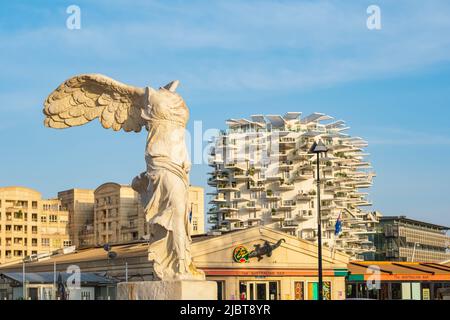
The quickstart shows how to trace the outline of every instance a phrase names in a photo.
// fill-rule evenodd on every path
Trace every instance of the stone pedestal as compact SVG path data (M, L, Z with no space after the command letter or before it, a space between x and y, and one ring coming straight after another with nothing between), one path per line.
M217 300L217 283L214 281L190 280L181 280L179 281L155 281L123 282L118 284L117 289L117 300Z

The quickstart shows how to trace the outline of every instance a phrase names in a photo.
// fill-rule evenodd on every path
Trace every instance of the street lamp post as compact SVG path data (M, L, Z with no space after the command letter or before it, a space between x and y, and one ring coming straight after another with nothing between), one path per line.
M328 150L321 140L318 142L314 142L310 149L309 153L315 153L317 156L317 164L316 162L317 168L317 213L318 235L318 300L323 300L323 283L322 260L322 239L321 216L321 211L320 188L320 153L326 153Z

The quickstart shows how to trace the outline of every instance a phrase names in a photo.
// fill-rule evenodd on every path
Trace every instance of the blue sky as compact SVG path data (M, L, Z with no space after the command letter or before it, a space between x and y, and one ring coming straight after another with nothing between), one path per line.
M0 4L0 146L0 185L23 185L37 189L46 197L54 196L58 191L74 187L93 188L107 181L127 183L144 168L144 150L145 134L119 133L103 129L97 121L82 127L56 131L43 127L42 104L47 95L65 79L80 73L102 73L123 82L138 86L160 86L176 78L181 81L180 91L191 109L190 130L194 121L201 121L204 129L225 127L224 121L229 118L247 117L255 113L271 114L289 111L323 112L346 121L351 128L349 133L369 140L369 158L377 174L370 196L375 208L386 215L404 215L450 226L450 127L448 123L450 116L450 3L446 1L264 1L77 1L66 1L17 1ZM381 8L382 30L366 29L367 7L375 2ZM73 3L81 8L81 30L66 29L66 8ZM206 186L207 165L193 165L192 184Z

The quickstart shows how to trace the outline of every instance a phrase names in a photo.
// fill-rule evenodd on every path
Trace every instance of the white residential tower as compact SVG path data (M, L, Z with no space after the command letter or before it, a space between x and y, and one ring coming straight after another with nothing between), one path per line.
M368 145L363 139L343 133L348 129L343 121L332 121L331 117L318 113L302 118L300 112L290 112L283 116L275 115L253 115L250 119L231 119L227 121L228 131L223 131L214 140L210 152L209 165L213 167L208 183L216 189L210 202L212 206L208 212L208 222L213 224L213 229L225 232L257 225L268 225L304 239L316 241L317 235L316 155L307 153L313 142L321 140L330 151L320 159L321 195L321 211L323 238L324 245L344 251L356 258L362 258L363 254L376 251L368 236L375 232L379 214L362 210L371 204L362 190L371 186L374 173L370 172L370 164L363 159L367 156L362 149ZM335 223L339 216L342 222L342 231L339 236L335 236Z

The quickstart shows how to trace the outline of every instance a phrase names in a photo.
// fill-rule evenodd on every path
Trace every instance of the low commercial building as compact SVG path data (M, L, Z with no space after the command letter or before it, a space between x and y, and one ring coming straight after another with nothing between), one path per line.
M376 248L375 260L382 261L402 261L439 262L450 259L450 238L447 234L449 227L429 223L408 218L405 216L385 216L380 218L378 228L374 237L374 241Z
M205 235L193 237L192 253L195 264L205 272L207 280L216 281L218 286L218 299L235 300L317 300L317 245L276 230L265 227L255 227L222 235ZM151 264L147 259L147 243L140 241L132 243L113 245L114 258L108 258L108 254L102 247L82 249L70 254L54 256L46 260L26 263L26 271L35 273L50 272L55 268L59 272L64 272L72 265L76 264L82 272L101 274L116 281L141 281L154 279ZM345 281L349 256L339 252L333 253L324 247L323 254L324 298L337 300L345 298ZM22 272L22 264L0 268L0 273ZM115 299L115 288L109 288L110 299Z
M73 275L72 273L62 272L57 272L25 273L25 277L21 272L9 272L5 273L0 273L0 300L53 300L57 299L72 300L104 300L108 299L108 287L112 287L113 291L117 281L96 273L79 273L79 286L66 287L63 292L56 291L61 283L67 283Z
M50 253L54 251L71 245L68 229L68 212L59 199L42 199L41 194L37 191L30 188L13 186L11 187L0 187L0 264L9 263L21 260L28 256L34 256L44 253Z
M346 292L347 298L359 298L383 300L450 300L450 265L435 263L407 262L353 261L349 263Z
M197 239L193 246L195 253L195 262L198 267L205 271L208 280L215 280L218 284L219 298L229 300L316 300L318 291L317 245L310 242L274 229L265 227L255 227L240 231L227 233L221 236L208 236ZM324 299L333 300L345 299L345 277L350 256L340 252L333 253L325 247L323 253L323 265ZM263 248L267 248L271 246L269 256L263 255L258 257L257 253Z

